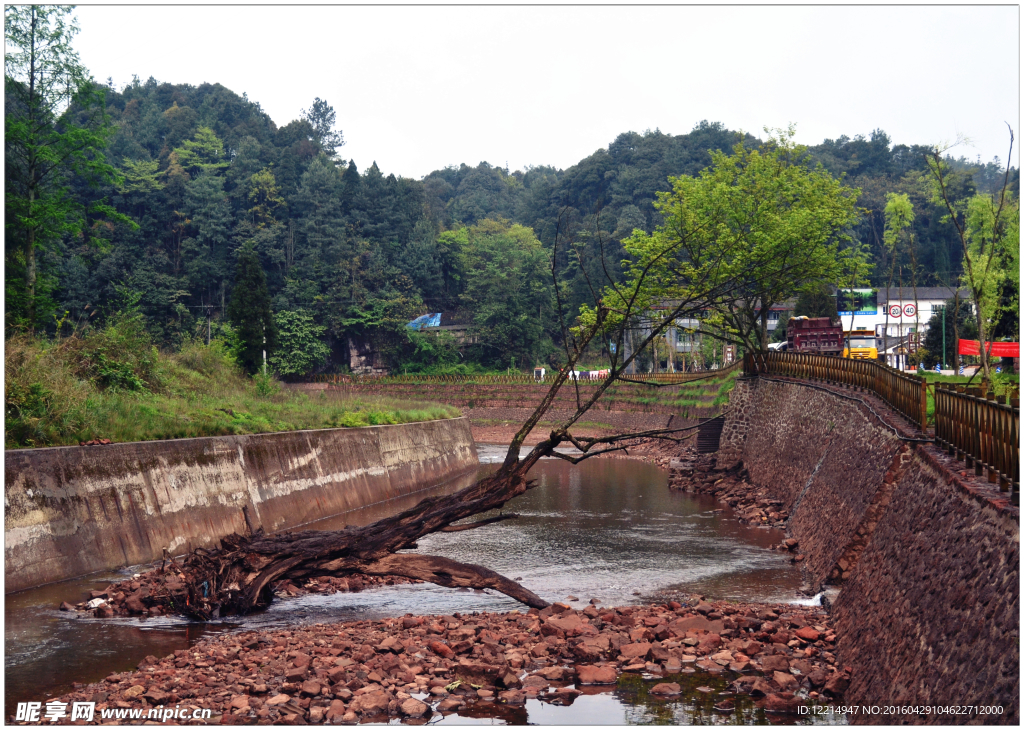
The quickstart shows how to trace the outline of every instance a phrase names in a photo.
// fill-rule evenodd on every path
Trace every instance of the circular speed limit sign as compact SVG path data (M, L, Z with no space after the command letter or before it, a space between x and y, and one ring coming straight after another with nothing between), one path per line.
M905 317L912 317L916 315L917 309L915 305L907 303L903 308L903 313Z
M902 311L900 305L893 305L889 307L889 313L890 317L897 318L901 316Z

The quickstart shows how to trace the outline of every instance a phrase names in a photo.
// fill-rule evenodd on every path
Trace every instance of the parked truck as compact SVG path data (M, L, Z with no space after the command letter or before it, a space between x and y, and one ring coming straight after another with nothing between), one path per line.
M873 331L869 329L858 329L845 332L845 345L842 353L843 357L858 359L878 360L877 340Z
M843 332L841 326L833 324L830 318L826 317L811 318L804 316L798 316L789 318L787 329L787 351L792 352L819 354L839 356L844 350Z

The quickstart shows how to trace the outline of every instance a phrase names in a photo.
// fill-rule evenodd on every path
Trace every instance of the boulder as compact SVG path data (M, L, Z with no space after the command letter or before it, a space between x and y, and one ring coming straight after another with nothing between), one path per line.
M773 679L784 692L795 692L799 687L799 681L791 674L778 671L773 672Z
M766 672L772 672L777 671L784 672L788 672L790 667L789 661L786 657L779 655L771 655L762 657L760 662L762 670Z
M652 647L651 643L645 642L624 645L619 649L621 659L646 659L650 652Z
M402 714L409 717L420 717L429 712L430 708L427 704L414 698L410 698L405 700L399 705L399 709Z
M607 666L579 665L577 668L578 683L582 685L594 685L615 684L617 680L617 674L614 667Z
M525 691L519 690L510 690L498 693L498 702L511 705L525 705L527 694Z
M811 642L817 641L820 637L820 633L813 628L808 626L808 627L799 628L794 632L796 636L806 641Z
M340 720L344 715L346 711L344 703L339 699L334 699L331 703L327 710L325 716L328 722L333 722L336 720Z
M349 706L349 710L361 714L373 714L386 711L390 702L390 698L386 692L382 690L373 690L364 694L355 697Z
M676 683L658 683L650 690L650 694L659 695L678 695L681 691L680 685Z
M455 653L449 646L439 641L433 641L428 644L428 648L437 655L445 659L450 659Z

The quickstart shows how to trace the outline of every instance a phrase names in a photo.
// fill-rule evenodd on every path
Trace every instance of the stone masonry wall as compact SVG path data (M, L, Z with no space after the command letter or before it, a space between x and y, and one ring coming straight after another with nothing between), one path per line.
M8 450L5 455L5 590L11 592L88 573L160 559L164 546L174 555L192 548L216 545L224 535L262 527L269 532L293 527L427 488L479 466L467 418L397 425L116 444L105 446Z
M1019 514L998 491L974 481L932 445L909 440L921 436L871 396L823 385L755 378L738 380L731 398L718 459L719 469L742 463L752 483L765 487L791 511L788 532L799 541L808 588L816 589L827 582L842 588L834 602L840 663L856 668L844 702L859 705L1003 705L1002 716L898 715L849 715L851 722L956 724L964 721L1015 723L1019 715Z
M893 503L879 522L856 567L834 604L834 620L841 639L839 656L843 663L863 669L853 673L846 699L880 705L1003 705L1004 715L967 718L937 717L932 720L942 725L963 722L1019 723L1019 521L959 488L927 454L918 454L911 468L904 469L897 482Z

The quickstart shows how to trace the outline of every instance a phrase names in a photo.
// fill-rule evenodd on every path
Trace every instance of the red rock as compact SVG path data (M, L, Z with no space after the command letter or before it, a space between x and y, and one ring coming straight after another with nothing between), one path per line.
M335 699L331 703L325 715L328 722L331 722L344 716L346 709L344 703L339 699Z
M433 641L428 644L428 648L436 654L445 659L449 659L456 654L450 647L443 643L438 641Z
M797 708L802 704L800 700L788 693L788 697L777 694L768 694L763 701L762 706L766 712L775 713L784 713L793 714L797 712Z
M442 712L449 712L454 710L459 707L463 706L465 704L462 700L455 698L450 698L442 701L438 704L437 709Z
M544 626L553 627L567 634L571 634L576 629L580 628L583 624L580 616L573 612L567 612L558 616L547 619L542 627L542 634Z
M799 687L799 681L791 674L778 671L773 672L773 679L783 691L790 692L796 691Z
M749 690L749 694L756 696L763 696L774 693L776 689L770 681L763 677L757 677Z
M403 715L410 717L420 717L429 712L430 708L427 704L414 698L409 698L399 704L399 709Z
M566 676L566 669L560 666L544 667L534 674L544 677L546 679L553 681L560 681Z
M520 686L521 682L517 674L513 671L508 671L500 677L501 684L510 689L516 688Z
M302 653L298 653L292 662L292 666L297 668L306 667L311 663L311 658L309 655Z
M524 705L526 701L527 693L521 690L510 690L498 693L498 701L505 704L512 705Z
M841 673L834 673L825 684L824 691L834 696L843 694L849 688L849 678Z
M302 683L301 688L301 693L306 696L315 696L319 694L321 690L321 684L312 678Z
M497 683L502 670L501 667L465 659L461 659L459 663L453 667L454 675L458 678L477 684L486 684L493 685Z
M616 671L613 667L605 666L581 665L576 667L579 685L592 685L615 684L617 679L617 675Z
M779 655L770 655L762 657L760 661L761 669L766 672L777 671L788 672L790 666L789 661L786 657Z
M350 711L362 714L374 714L387 710L390 700L388 694L382 690L373 690L364 694L356 696L352 701L349 706Z
M542 676L536 674L528 677L522 682L522 687L525 689L533 688L538 689L543 689L549 687L551 683L548 679Z
M715 633L710 633L701 638L697 646L698 652L704 654L706 654L717 648L723 643L720 635Z
M570 705L582 692L573 688L563 687L549 693L546 697L540 698L554 705Z
M651 694L660 695L675 695L680 694L681 690L680 685L676 683L658 683L650 691Z
M249 709L249 697L245 695L236 695L231 701L228 706L231 710L245 710Z
M289 694L279 694L271 698L266 701L265 706L270 707L281 705L288 703L292 698Z
M620 647L620 657L623 659L644 659L649 655L652 645L646 642L640 642L642 643L627 644Z
M693 616L691 617L681 618L669 624L669 629L677 635L682 636L688 631L695 630L703 630L712 633L718 633L725 629L723 621L712 621L702 616Z
M819 632L810 627L804 627L798 629L794 632L796 636L807 641L812 642L817 641L820 637Z

